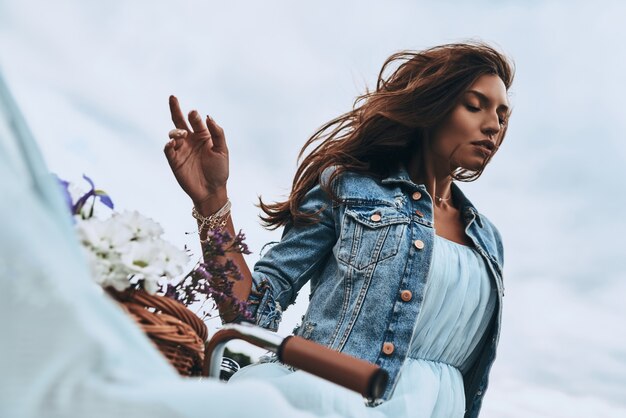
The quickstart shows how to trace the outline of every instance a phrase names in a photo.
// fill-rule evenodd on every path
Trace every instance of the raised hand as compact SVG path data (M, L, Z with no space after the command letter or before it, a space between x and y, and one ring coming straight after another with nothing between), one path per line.
M170 95L169 102L172 120L176 128L169 132L170 141L163 148L170 166L179 184L192 200L197 211L204 216L211 216L220 210L228 201L226 186L229 173L229 158L223 130L214 120L207 116L205 120L194 110L189 113L188 118L189 126L183 115L176 97ZM237 300L247 300L252 284L251 274L241 252L229 252L222 257L217 257L218 261L225 259L237 266L243 280L232 279L234 300L228 299L217 305L225 321L233 321L233 303ZM236 237L233 221L228 214L228 221L224 227L231 237ZM207 238L207 230L201 230L198 237L202 240Z
M189 126L182 113L176 96L170 96L169 103L172 120L176 128L169 132L170 141L164 146L164 151L170 166L179 184L190 197L196 207L206 207L208 202L212 200L225 200L226 192L226 184L229 173L229 164L228 153L223 130L215 121L208 116L205 121L196 110L191 111L188 116ZM224 202L215 202L215 205L221 206Z

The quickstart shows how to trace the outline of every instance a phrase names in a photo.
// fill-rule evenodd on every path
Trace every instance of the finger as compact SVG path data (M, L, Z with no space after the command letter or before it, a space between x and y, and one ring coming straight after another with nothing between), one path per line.
M206 125L199 114L196 110L192 110L188 115L188 119L194 132L197 139L202 140L211 139L211 135Z
M177 151L180 149L184 142L184 138L183 137L180 137L172 139L174 147L174 150Z
M186 122L183 114L180 108L179 102L175 96L171 95L169 98L169 104L172 121L177 128L182 129L189 131L189 127Z
M183 138L184 138L187 136L188 132L187 130L181 129L173 129L169 131L168 135L170 139Z
M170 131L169 131L168 135L170 139L170 141L169 142L173 144L173 147L176 152L182 146L184 141L187 137L188 135L188 131L180 129L174 129Z
M173 164L173 160L176 152L175 147L175 142L174 140L170 140L165 144L164 148L164 152L168 161L171 165Z
M219 150L226 151L227 149L225 137L223 129L209 116L207 115L206 123L208 128L210 132L213 143L213 148L217 151Z

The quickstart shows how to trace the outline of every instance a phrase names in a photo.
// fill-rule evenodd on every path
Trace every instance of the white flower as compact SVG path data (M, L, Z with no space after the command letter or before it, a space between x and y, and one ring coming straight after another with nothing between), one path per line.
M79 239L83 245L88 248L100 248L104 249L108 246L104 239L104 234L106 230L106 225L101 221L95 218L91 218L84 220L80 218L76 218L76 227Z
M122 227L128 228L130 232L135 240L141 240L161 237L160 236L164 233L162 227L155 221L142 215L136 211L126 211L114 214L112 218Z
M131 283L128 278L130 273L121 265L119 254L115 253L107 253L97 252L92 249L84 248L87 257L92 275L96 283L100 284L104 288L110 286L114 287L117 291L122 291L130 287Z
M171 244L164 241L161 248L161 253L164 258L165 263L166 263L164 271L167 276L173 278L177 277L183 274L185 268L190 260L187 252L183 251Z
M121 255L121 261L126 268L133 274L137 275L152 276L154 275L159 276L163 274L165 265L159 253L160 246L158 241L134 241L125 247L124 251Z
M163 229L159 224L135 211L127 211L122 213L116 213L104 222L94 218L84 220L77 217L76 227L81 243L87 254L94 280L103 287L111 286L120 291L127 289L132 285L138 285L151 294L156 293L165 281L174 279L181 275L189 261L188 255L162 239Z
M107 252L122 248L130 243L133 238L133 231L125 224L116 221L114 216L104 221L99 220L95 218L90 218L85 220L81 219L77 219L76 226L81 242L88 247L93 247L96 251Z
M134 232L131 226L124 222L121 222L115 214L104 222L104 230L102 236L103 241L107 243L110 248L116 248L120 249L128 245L135 237Z
M133 282L136 283L142 281L143 288L148 292L152 294L158 290L160 286L160 281L162 278L173 279L182 274L186 265L189 260L187 254L179 250L172 245L160 239L148 241L135 241L125 248L125 252L121 256L121 261L127 271L133 275Z

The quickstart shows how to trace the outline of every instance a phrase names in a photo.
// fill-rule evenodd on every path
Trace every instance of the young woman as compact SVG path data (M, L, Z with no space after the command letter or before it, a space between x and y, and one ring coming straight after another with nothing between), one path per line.
M381 405L368 409L344 391L299 372L293 373L275 362L242 370L237 378L264 377L282 390L295 404L322 415L328 407L358 416L376 412L391 416L448 417L477 417L500 334L503 250L500 235L486 217L478 212L453 181L475 181L503 142L510 110L507 93L513 78L512 64L500 52L482 42L442 45L419 52L402 52L391 56L383 66L375 90L359 97L352 110L321 127L306 143L302 151L312 148L298 167L288 201L261 205L268 227L285 227L282 239L249 271L241 255L233 256L245 279L235 284L236 296L248 302L256 324L276 330L282 311L295 300L298 291L307 281L311 282L310 305L296 334L379 365L391 375ZM202 234L207 226L223 226L234 234L227 201L228 153L223 130L208 116L205 122L196 111L189 112L188 126L174 97L169 98L174 125L165 153L178 182L192 199ZM223 319L234 320L227 306L221 307Z

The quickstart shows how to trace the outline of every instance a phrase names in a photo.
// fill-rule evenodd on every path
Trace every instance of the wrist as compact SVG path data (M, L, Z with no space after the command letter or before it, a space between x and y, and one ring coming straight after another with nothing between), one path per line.
M193 201L193 204L196 209L198 213L204 216L210 216L216 212L225 205L228 200L228 196L226 188L217 189L211 192L206 198L201 201Z
M221 231L225 228L230 216L231 203L228 199L226 204L216 212L208 216L204 216L199 213L195 207L192 210L192 216L198 221L198 229L201 239L201 243L205 243L206 236L202 236L209 231Z

